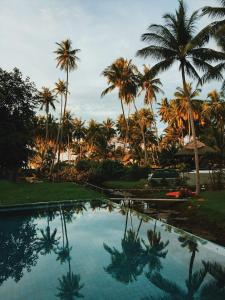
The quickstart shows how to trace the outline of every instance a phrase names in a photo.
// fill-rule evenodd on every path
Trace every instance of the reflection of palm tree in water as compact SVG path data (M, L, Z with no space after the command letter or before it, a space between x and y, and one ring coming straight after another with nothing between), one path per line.
M69 247L68 240L66 225L65 216L60 205L60 216L61 222L62 240L62 246L57 248L56 253L58 254L57 261L58 259L61 263L61 264L67 261L68 261L69 257L70 257L70 253L72 249L72 247ZM66 244L65 241L65 232L66 232L67 239L66 237Z
M59 279L59 284L57 297L63 300L72 300L76 298L77 297L83 297L83 295L79 293L82 288L83 288L84 284L80 284L80 275L78 274L74 274L71 269L71 258L70 253L72 249L73 248L69 246L69 242L66 221L66 214L68 217L68 214L64 213L66 212L60 208L60 214L62 230L63 244L59 249L57 253L58 255L57 261L59 259L61 263L68 262L68 270L67 274L62 276L63 277ZM69 220L72 219L68 218Z
M187 247L191 253L188 271L188 278L186 281L186 290L178 286L176 283L166 279L158 272L156 272L153 274L150 273L146 274L147 278L158 288L166 294L164 296L159 298L155 297L147 297L142 300L154 300L158 299L163 300L198 300L224 300L225 291L223 285L223 291L218 293L216 286L216 281L211 281L202 287L201 287L203 283L206 276L210 269L210 263L203 263L203 267L199 270L193 273L193 269L196 253L199 251L197 242L194 237L192 238L185 235L178 238L182 247Z
M111 255L111 262L105 269L106 272L112 275L112 277L119 281L127 284L136 280L139 275L141 275L146 264L149 263L152 267L156 257L165 257L168 251L163 251L169 243L167 242L165 243L161 242L161 238L160 233L156 233L156 223L153 231L148 231L149 247L142 239L142 242L138 236L143 220L141 217L138 227L136 231L134 229L132 219L131 211L127 209L122 211L125 216L125 226L123 240L122 238L121 243L122 250L121 252L114 247L112 248L105 244L104 245L105 250ZM127 229L128 227L129 219L130 217L130 225L131 229ZM144 249L142 246L143 243Z
M159 271L162 267L161 260L161 258L166 258L166 256L168 252L168 250L164 250L168 247L169 241L163 242L161 239L161 234L159 230L157 233L156 228L157 220L155 220L154 228L153 230L149 230L147 231L148 245L143 239L142 241L144 245L143 255L142 256L142 260L144 265L148 264L150 274L153 270L155 270Z
M50 223L50 218L53 219L55 214L49 211L47 213L47 226L45 230L41 229L40 228L41 235L42 236L37 239L37 251L41 253L43 255L50 254L53 250L54 252L58 244L58 239L56 238L57 230L56 228L54 229L52 233L51 234Z
M105 250L111 255L111 263L105 269L106 272L112 275L112 277L119 281L127 284L136 280L139 275L143 273L143 268L140 263L141 255L141 245L140 238L136 237L136 233L130 229L127 231L126 235L121 242L122 250L121 252L114 247L112 248L105 244L104 245Z
M212 280L204 286L201 292L202 299L207 300L212 300L210 299L217 300L224 300L225 298L225 267L223 267L219 264L215 262L214 263L210 263L202 262L207 266L209 274L212 276L213 280Z

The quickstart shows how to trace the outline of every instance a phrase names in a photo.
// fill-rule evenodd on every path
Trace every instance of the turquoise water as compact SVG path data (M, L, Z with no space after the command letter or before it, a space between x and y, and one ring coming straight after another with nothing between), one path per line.
M225 300L225 249L216 245L192 236L153 219L149 219L129 210L105 204L100 204L94 201L90 203L80 203L67 208L62 206L23 212L17 212L1 214L0 223L0 299L9 300L48 300L57 299L70 300L82 297L86 299L124 299L179 300L183 299L192 300Z

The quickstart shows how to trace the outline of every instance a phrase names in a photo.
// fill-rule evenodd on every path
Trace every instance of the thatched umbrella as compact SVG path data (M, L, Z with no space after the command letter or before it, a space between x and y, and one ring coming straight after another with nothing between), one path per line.
M199 155L204 155L212 153L216 153L219 152L215 149L211 147L206 145L198 140L197 141L197 146ZM194 154L194 141L192 141L187 144L180 150L178 152L176 155L181 156L193 156Z

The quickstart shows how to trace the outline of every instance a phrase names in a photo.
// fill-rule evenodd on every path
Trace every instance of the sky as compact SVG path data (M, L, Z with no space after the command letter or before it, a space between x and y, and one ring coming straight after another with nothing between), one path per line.
M140 68L145 64L153 65L154 61L135 57L136 51L147 45L140 41L141 35L151 23L162 23L162 15L168 12L174 12L179 0L42 0L0 0L0 67L9 71L16 67L20 69L24 76L29 76L39 89L43 86L54 88L54 83L59 79L65 79L65 74L56 67L55 55L53 52L56 48L56 43L68 38L72 40L73 47L81 49L79 54L80 60L77 70L70 74L69 85L70 93L68 101L68 107L75 117L80 117L84 120L95 119L100 122L108 117L115 119L121 111L120 104L116 92L101 98L101 93L107 86L106 80L101 74L104 69L120 56L130 59ZM181 77L175 65L172 69L160 75L165 95L158 95L158 102L163 97L172 97L177 86L181 85ZM185 0L190 11L201 8L206 5L215 5L217 0ZM213 82L202 87L202 96L206 96L210 89L220 88L221 83ZM199 29L210 21L205 17L199 24ZM143 103L143 97L137 100L139 108Z

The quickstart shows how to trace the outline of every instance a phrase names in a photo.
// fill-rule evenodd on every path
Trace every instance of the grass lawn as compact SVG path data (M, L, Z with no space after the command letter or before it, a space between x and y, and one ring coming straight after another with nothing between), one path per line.
M201 197L206 201L200 203L199 211L205 215L207 215L210 220L217 223L223 223L223 224L225 228L225 191L208 191L210 192L205 192L201 194Z
M147 184L147 180L146 179L142 179L140 180L135 181L125 180L117 180L107 181L103 182L103 186L108 188L123 189L140 189L145 187L145 184Z
M0 181L0 205L22 204L38 202L47 202L54 201L69 200L90 199L102 197L102 195L92 190L74 183L51 183L47 182L39 183L27 183L23 182L17 183L13 183L6 181Z

